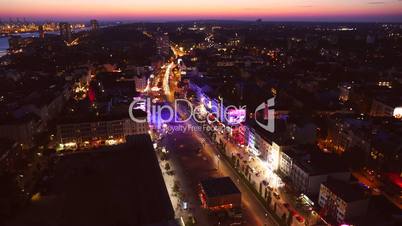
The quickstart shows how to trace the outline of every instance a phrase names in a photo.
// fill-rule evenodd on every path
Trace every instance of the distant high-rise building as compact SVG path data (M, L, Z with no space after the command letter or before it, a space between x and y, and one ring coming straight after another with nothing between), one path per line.
M90 22L92 31L95 31L99 29L99 24L97 20L91 20Z
M156 43L157 51L158 55L165 56L169 55L170 47L170 41L168 35L164 33L161 34L157 35L156 36Z
M20 35L14 35L16 36L11 36L8 40L9 46L9 50L12 51L17 50L21 48L22 39Z
M61 22L60 24L59 22L60 35L63 40L71 40L71 27L69 23L65 22Z
M44 38L45 34L44 30L43 25L39 25L38 30L39 32L39 36L42 40Z

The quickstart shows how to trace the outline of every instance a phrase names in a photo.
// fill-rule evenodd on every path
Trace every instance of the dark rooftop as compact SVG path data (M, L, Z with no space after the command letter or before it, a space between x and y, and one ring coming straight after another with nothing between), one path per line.
M327 187L329 189L335 194L339 197L346 202L350 202L362 200L367 198L362 187L361 188L358 184L354 184L346 182L333 179L329 179L329 180L323 183L323 185Z
M296 160L296 164L306 172L310 175L318 175L336 173L345 172L349 172L347 165L341 160L339 156L332 154L325 153L315 150L311 150L303 156L299 156Z
M294 140L292 140L287 132L286 127L285 120L276 118L275 121L275 131L276 132L272 133L264 129L258 125L254 119L250 120L246 120L249 127L254 129L257 134L258 134L264 139L270 143L274 142L279 145L284 146L288 146L294 144ZM260 122L264 123L265 119L264 121L259 119Z
M110 107L98 104L96 109L92 107L88 101L80 101L82 102L70 104L70 106L67 106L64 112L63 116L58 119L58 124L62 124L83 123L92 122L109 121L125 119L130 119L129 112L128 113L129 105L127 104L116 104ZM133 109L132 111L133 115L139 118L143 118L147 116L147 113L139 109ZM73 111L70 109L74 109Z
M31 204L25 211L21 213L11 225L84 225L88 226L93 225L99 226L108 225L131 225L135 226L148 225L174 225L174 212L149 135L140 135L127 137L127 143L111 147L107 147L87 152L62 155L56 167L54 179L51 183L49 192L43 195L40 200Z
M230 177L223 177L219 178L213 178L202 181L201 184L206 196L211 197L215 197L233 194L240 194L240 191L231 179Z

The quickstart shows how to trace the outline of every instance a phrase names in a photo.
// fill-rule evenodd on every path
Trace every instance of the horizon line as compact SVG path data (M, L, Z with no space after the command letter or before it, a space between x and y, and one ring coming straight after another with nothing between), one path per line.
M336 20L321 18L317 19L265 19L256 17L255 19L245 19L247 18L239 19L221 19L217 18L193 19L133 19L99 19L95 17L93 18L84 18L80 19L76 18L64 18L66 19L58 18L40 18L34 19L23 17L12 17L4 18L0 17L0 22L4 23L9 21L16 22L17 19L20 22L60 22L85 22L93 19L102 22L113 22L136 23L159 23L200 22L255 22L261 19L261 23L389 23L402 24L402 20L395 19L387 20L354 19L340 19Z

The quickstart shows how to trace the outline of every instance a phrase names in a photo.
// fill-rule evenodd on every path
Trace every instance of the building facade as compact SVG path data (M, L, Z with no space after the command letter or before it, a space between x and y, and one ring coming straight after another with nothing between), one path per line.
M355 186L346 182L338 181L334 180L330 180L330 181L322 183L320 187L319 197L318 204L322 209L322 213L327 216L329 216L336 220L337 223L341 224L348 223L348 220L357 217L364 215L367 211L369 203L369 200L362 190Z
M71 40L72 37L71 26L69 23L65 22L63 22L59 23L59 25L60 35L63 40L67 41Z
M138 123L140 122L135 122L128 118L125 119L114 120L108 121L85 122L66 124L62 124L57 126L57 138L60 143L80 143L88 141L97 140L107 139L112 138L116 139L120 138L124 138L127 136L132 135L147 134L149 130L148 122Z
M310 166L311 163L308 160L304 162L302 161L296 161L292 164L292 168L290 176L292 183L294 187L298 192L303 193L311 197L317 195L320 189L320 185L324 182L330 177L340 180L346 181L350 179L351 173L347 169L343 170L334 171L330 172L317 170Z

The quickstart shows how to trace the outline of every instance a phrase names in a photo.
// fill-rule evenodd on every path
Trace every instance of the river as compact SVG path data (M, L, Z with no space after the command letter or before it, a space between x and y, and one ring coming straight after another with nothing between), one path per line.
M6 37L1 37L0 40L0 57L4 56L7 52L8 46L9 48L8 42L8 38Z
M7 49L9 48L9 44L8 41L9 37L1 37L0 40L0 57L1 57L7 54ZM39 33L37 32L34 32L30 33L21 33L17 35L21 35L20 36L25 38L28 37L39 37ZM50 32L53 33L55 32Z
M7 51L9 47L9 45L8 41L9 37L1 37L0 40L0 57L1 57L7 54ZM28 33L24 33L14 34L16 35L20 35L20 36L25 38L26 37L39 37L39 32L32 32ZM78 29L72 32L76 32L88 30L91 28L87 27L86 28ZM59 32L45 32L48 34L59 34Z

